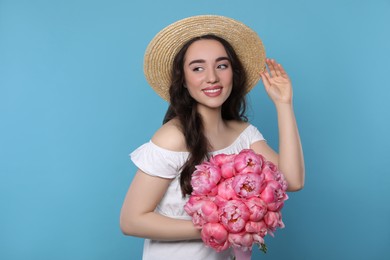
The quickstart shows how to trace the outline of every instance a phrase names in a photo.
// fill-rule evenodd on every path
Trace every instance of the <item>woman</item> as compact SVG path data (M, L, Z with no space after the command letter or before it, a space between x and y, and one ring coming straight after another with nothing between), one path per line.
M177 22L163 29L150 43L145 55L145 73L149 83L159 95L170 102L163 126L157 130L151 140L132 153L131 157L138 169L126 196L121 213L121 230L127 235L146 238L143 259L182 259L186 257L190 259L230 259L232 251L228 250L218 253L204 245L200 239L200 231L194 228L190 218L184 210L184 206L192 190L190 183L191 175L195 166L210 156L222 153L237 153L244 149L250 148L276 164L285 176L290 191L300 190L304 184L304 167L302 149L293 111L291 82L281 65L270 59L265 59L264 49L256 33L241 23L226 17L216 16L195 16ZM245 94L255 86L260 77L269 96L276 106L279 126L279 154L269 147L258 129L247 122L245 115ZM264 69L266 64L269 70Z

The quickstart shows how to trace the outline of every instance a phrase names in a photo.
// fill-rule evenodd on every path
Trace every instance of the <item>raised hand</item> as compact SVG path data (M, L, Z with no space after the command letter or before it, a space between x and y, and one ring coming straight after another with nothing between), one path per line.
M284 175L287 181L289 191L296 191L302 189L304 185L305 175L305 170L304 159L298 129L296 122L292 104L292 84L287 74L281 65L271 59L267 59L266 62L268 69L261 73L262 80L267 93L274 103L277 111L279 135L279 153L276 157L270 156L277 163L279 168ZM262 153L261 147L258 147L258 153Z
M287 74L280 63L279 65L275 60L271 59L266 59L266 63L268 68L261 73L261 77L266 91L269 96L275 105L282 104L292 104L292 85L290 80Z

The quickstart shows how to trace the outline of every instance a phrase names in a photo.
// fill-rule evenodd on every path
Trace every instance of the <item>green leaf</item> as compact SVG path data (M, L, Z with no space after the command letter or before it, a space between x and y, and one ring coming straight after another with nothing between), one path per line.
M259 246L259 249L265 253L267 253L267 247L265 243L261 243Z

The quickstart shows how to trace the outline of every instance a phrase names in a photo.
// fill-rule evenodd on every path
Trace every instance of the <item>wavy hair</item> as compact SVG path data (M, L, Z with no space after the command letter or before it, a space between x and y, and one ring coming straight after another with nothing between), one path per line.
M233 48L225 39L212 34L208 34L199 37L193 38L184 45L174 58L172 70L172 80L169 92L170 98L170 104L164 118L163 125L170 120L177 117L180 123L181 130L185 138L187 148L190 154L186 162L181 168L180 179L180 184L183 197L192 192L191 177L196 165L209 158L210 148L209 142L204 134L203 121L200 114L197 111L197 103L190 95L188 91L185 87L184 64L185 55L190 45L196 41L204 39L218 41L223 45L230 61L233 73L233 81L232 92L222 106L221 115L224 120L231 120L248 121L245 115L246 109L246 101L245 99L247 78L243 66Z

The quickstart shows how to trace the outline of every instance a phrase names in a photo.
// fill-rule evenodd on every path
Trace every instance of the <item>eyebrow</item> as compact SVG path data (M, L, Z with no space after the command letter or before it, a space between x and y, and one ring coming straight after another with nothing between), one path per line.
M196 59L198 60L194 60L189 63L189 65L196 63L203 63L207 62L203 59ZM223 56L224 57L220 57L215 60L217 62L225 60L231 61L230 60L228 57Z

